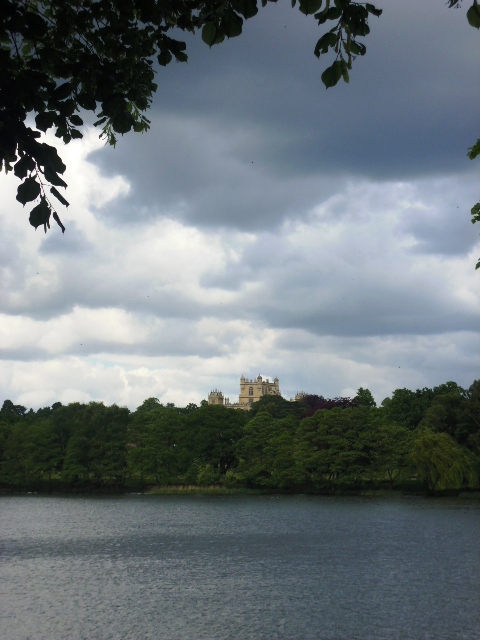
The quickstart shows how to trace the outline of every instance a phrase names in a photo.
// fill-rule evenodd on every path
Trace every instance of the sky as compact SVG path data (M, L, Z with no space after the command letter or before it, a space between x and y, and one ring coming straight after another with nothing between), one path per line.
M147 134L127 134L113 150L98 140L98 131L88 127L84 138L58 150L67 167L69 209L58 211L67 231L55 227L47 234L28 225L28 210L15 201L17 179L0 175L0 397L35 409L55 403L101 401L134 409L151 396L181 406L206 399L211 389L221 389L232 402L238 398L239 377L278 376L282 395L288 399L300 390L329 397L354 396L359 386L370 389L378 403L398 388L427 388L452 380L465 387L480 377L480 273L473 268L480 255L479 229L470 223L470 209L479 198L479 161L468 161L467 150L479 136L480 75L478 71L479 32L466 23L467 2L459 9L448 9L444 0L384 0L375 4L385 11L380 18L371 17L366 56L355 60L349 81L327 91L319 79L329 60L316 60L312 50L325 28L281 0L245 23L243 35L209 49L198 36L187 40L189 63L173 63L157 72L158 91L150 111L151 129Z

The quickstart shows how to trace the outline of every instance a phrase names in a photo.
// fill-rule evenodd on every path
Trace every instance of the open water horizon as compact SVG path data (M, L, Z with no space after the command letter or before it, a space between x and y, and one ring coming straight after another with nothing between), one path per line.
M480 503L479 499L406 497L386 498L298 496L64 496L18 495L0 497L0 637L5 640L271 640L480 640Z

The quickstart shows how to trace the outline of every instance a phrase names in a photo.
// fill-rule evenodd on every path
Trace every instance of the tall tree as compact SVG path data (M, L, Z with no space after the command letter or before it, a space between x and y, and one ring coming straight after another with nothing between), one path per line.
M360 387L357 391L357 393L353 400L359 406L365 406L369 408L376 408L376 403L370 390Z
M436 433L426 430L419 434L413 443L413 447L410 456L416 467L417 473L420 479L424 480L431 491L436 491L452 489L460 489L467 486L475 485L478 480L478 460L465 449L456 444L454 440L446 433Z
M143 483L153 482L157 484L168 484L175 480L181 468L180 453L179 445L184 419L178 412L171 408L166 408L159 405L151 411L144 410L145 402L132 417L129 429L127 449L128 453L128 470L132 477Z
M243 432L243 437L237 442L236 451L239 461L236 474L239 479L251 486L286 489L299 484L299 477L295 457L295 435L298 423L298 419L291 415L281 419L276 419L267 411L257 413L246 425Z
M382 425L383 417L382 412L364 407L354 408L323 410L317 412L311 417L301 421L297 433L298 444L295 455L304 477L307 488L333 490L339 487L358 488L366 478L371 478L374 459L374 433Z
M237 411L218 405L207 405L201 407L185 416L185 427L182 433L182 439L180 446L184 452L190 456L190 479L196 482L196 474L207 465L211 465L215 472L221 478L233 467L236 462L235 446L242 434L243 428L248 418L247 411Z
M72 482L92 482L99 486L105 484L117 487L123 483L126 470L126 451L129 410L115 406L107 407L101 403L91 402L87 405L81 405L77 403L68 407L74 422L66 449L63 473L66 479Z

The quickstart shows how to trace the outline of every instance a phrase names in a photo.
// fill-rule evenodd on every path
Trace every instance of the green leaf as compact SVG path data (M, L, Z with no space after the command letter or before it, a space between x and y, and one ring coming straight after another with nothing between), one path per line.
M322 4L322 0L299 0L299 7L300 11L306 15L311 15L316 13L321 8Z
M187 62L188 60L188 56L186 53L179 51L174 54L177 61L180 62Z
M475 28L480 29L480 7L475 0L474 3L468 10L467 13L467 19L470 25Z
M342 65L341 61L337 60L329 67L324 71L321 77L322 81L327 89L336 85L342 76Z
M32 210L30 214L29 219L30 224L36 228L42 225L48 225L51 213L50 209L44 197L42 197L40 203L36 206Z
M55 113L52 111L46 111L38 114L35 118L35 123L38 129L45 132L53 126L55 118Z
M54 210L53 212L53 217L62 230L62 234L63 233L65 232L65 228L60 219L58 215Z
M203 26L202 33L202 39L207 45L211 47L212 45L216 43L217 33L217 26L213 23L207 23Z
M67 184L57 175L56 171L52 170L49 166L46 166L44 170L44 175L46 180L51 184L58 186L67 187Z
M171 62L172 58L172 54L168 50L164 50L160 52L160 53L157 57L158 62L161 66L165 66Z
M475 144L471 146L468 150L467 155L471 161L472 160L475 159L479 154L480 156L480 139L478 139Z
M318 41L315 47L314 54L319 58L321 53L327 53L329 48L335 46L338 40L338 35L334 32L330 31L322 36Z
M14 174L18 177L22 179L27 176L28 172L32 171L35 167L35 163L33 159L29 156L25 154L15 165L14 170Z
M96 111L96 102L94 98L89 94L82 92L77 95L77 102L83 109L92 111Z
M328 20L334 20L339 19L342 15L343 11L342 7L332 7L327 11L326 18Z
M24 205L28 202L32 201L36 199L40 193L40 185L33 176L25 179L23 183L17 188L17 194L16 199Z
M75 114L74 114L69 118L72 125L73 124L75 126L81 126L84 124L82 118Z
M361 43L357 43L356 41L352 40L349 45L348 47L345 47L347 51L349 51L354 55L361 55L361 56L365 55L366 51L366 46Z
M58 110L61 116L66 117L71 117L77 107L74 99L70 98L61 102L60 102L58 106Z
M348 68L347 64L345 60L342 60L341 62L342 74L343 80L347 83L349 83L349 77Z
M112 124L113 128L117 133L124 134L130 131L134 125L135 122L131 114L127 112L122 112L114 115L112 119Z
M377 9L374 5L367 3L366 4L366 8L369 13L378 17L383 13L383 10L379 9Z
M236 37L242 34L243 19L234 12L229 12L226 16L222 22L222 28L226 36L230 38Z
M323 11L319 12L314 15L315 19L317 19L319 25L324 23L327 19L327 14L329 10L328 4Z
M47 23L43 20L41 16L36 13L29 11L24 17L25 25L29 38L34 39L38 39L42 37L48 30Z
M42 151L43 161L39 163L44 165L59 173L64 173L66 166L58 155L57 150L53 147L43 142L41 146Z
M103 117L99 119L99 120L95 122L93 126L97 126L101 125L105 123L107 119L107 117Z
M122 93L114 93L102 102L102 113L107 116L112 117L116 114L125 112L127 109L127 101Z
M52 94L52 98L56 100L63 100L69 97L72 91L72 86L70 82L67 82L61 85L60 85L54 90Z
M480 222L480 201L473 206L471 210L472 220L472 224L475 224L476 222Z
M240 14L246 19L253 17L258 13L257 2L256 0L232 0L231 3L236 12Z
M81 132L76 129L71 129L71 138L74 139L81 139L83 138L83 134Z
M64 205L68 208L69 204L70 204L58 191L55 187L51 187L50 192Z

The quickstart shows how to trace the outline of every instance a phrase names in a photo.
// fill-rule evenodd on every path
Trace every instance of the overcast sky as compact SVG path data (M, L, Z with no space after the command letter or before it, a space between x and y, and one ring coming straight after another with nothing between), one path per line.
M67 164L69 210L59 212L67 229L64 237L56 226L46 235L28 225L28 211L15 201L17 180L4 174L0 178L0 270L0 398L36 408L54 403L97 400L136 408L148 396L179 405L203 400L214 387L236 401L239 376L279 376L281 393L288 399L300 390L327 396L353 395L360 386L369 388L379 402L397 388L431 387L451 379L466 387L480 377L480 273L473 268L480 255L479 229L471 224L469 210L480 196L479 163L467 160L466 151L480 135L479 31L469 27L465 16L469 1L459 10L448 9L444 0L382 0L383 16L371 18L366 57L355 60L350 82L326 91L319 78L327 63L314 58L313 48L325 29L280 0L246 23L243 36L208 50L199 37L188 41L189 63L173 64L157 73L159 88L150 112L151 132L124 136L114 151L99 143L96 129L59 152Z

